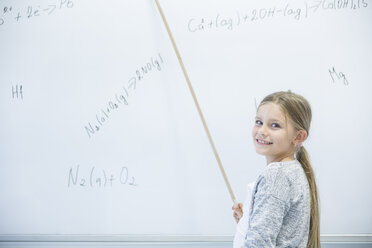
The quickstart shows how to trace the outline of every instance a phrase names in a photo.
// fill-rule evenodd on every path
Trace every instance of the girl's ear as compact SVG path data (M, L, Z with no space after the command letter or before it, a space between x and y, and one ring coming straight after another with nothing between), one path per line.
M304 130L299 130L297 133L297 134L294 140L294 144L297 145L301 144L306 140L307 136L307 132Z

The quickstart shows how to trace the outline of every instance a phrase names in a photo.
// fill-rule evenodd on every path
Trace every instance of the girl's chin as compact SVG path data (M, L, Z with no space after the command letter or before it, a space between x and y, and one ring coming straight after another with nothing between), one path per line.
M264 150L256 147L256 152L257 154L266 156L267 154L267 152L263 151Z

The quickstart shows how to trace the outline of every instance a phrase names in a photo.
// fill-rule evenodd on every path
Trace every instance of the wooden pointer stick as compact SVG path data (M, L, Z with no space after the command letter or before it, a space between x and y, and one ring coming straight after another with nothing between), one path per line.
M222 174L231 197L234 204L237 204L236 199L233 192L225 172L221 161L216 149L210 133L200 107L194 91L192 86L188 75L177 47L174 39L164 14L158 0L155 0L157 6L167 30L169 36L171 40L172 44L177 56L188 85L190 91L194 100L194 102L196 106L201 119L205 130L207 134L210 144L211 145L215 156Z

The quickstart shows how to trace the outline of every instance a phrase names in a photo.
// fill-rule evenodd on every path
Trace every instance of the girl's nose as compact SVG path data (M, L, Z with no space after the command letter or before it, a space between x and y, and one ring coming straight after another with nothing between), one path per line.
M264 125L259 128L257 133L262 136L266 137L267 135L267 129Z

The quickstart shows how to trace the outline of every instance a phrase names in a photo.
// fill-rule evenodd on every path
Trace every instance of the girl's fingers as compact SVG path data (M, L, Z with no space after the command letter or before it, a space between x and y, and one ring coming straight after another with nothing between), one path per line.
M243 213L242 211L243 205L242 203L237 203L239 204L234 204L232 207L233 212L234 210L233 216L237 223L238 223L241 218Z

